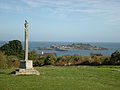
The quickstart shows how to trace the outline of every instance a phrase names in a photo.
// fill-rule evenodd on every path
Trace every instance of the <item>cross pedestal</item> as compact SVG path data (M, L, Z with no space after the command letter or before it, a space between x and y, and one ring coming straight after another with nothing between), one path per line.
M21 60L20 63L20 68L23 69L33 69L33 64L32 60Z
M21 74L26 75L30 75L34 74L35 75L39 75L40 73L36 70L33 68L33 64L32 60L21 60L20 62L20 66L18 70L16 70L15 74L18 75L23 75Z

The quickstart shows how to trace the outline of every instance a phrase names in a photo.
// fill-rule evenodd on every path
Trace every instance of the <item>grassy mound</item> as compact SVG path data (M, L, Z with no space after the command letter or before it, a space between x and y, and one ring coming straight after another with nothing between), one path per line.
M0 69L0 90L120 90L120 67L118 66L101 66L97 67L83 66L65 66L61 67L57 66L58 67L52 66L45 66L43 67L39 67L35 68L40 72L42 73L42 74L38 76L34 75L19 75L19 76L8 74L12 71L14 71L11 69Z

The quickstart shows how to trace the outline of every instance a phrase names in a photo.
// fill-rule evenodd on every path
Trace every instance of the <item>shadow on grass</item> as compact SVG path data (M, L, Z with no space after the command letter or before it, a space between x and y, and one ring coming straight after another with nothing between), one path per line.
M10 75L10 73L2 72L0 72L0 74L6 75Z
M13 70L9 70L5 69L1 71L0 72L1 76L3 74L4 75L8 75L15 74L15 70L11 69Z

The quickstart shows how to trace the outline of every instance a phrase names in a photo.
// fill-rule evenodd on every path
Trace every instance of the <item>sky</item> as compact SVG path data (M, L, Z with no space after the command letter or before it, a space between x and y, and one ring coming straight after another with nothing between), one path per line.
M29 24L28 30L29 32L29 41L60 41L81 42L120 42L120 0L0 0L0 41L2 41L19 40L24 41L24 20L28 20Z

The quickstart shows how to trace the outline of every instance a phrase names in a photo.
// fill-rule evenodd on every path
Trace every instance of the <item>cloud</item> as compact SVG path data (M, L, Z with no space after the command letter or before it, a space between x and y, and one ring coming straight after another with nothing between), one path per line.
M18 0L9 0L11 1L3 0L5 1L0 1L0 11L6 11L4 12L11 11L16 11L20 12L21 11L28 10L28 7L23 6L20 4L19 4Z
M41 9L50 10L52 14L53 13L56 14L60 14L62 15L68 13L83 13L92 14L93 16L96 15L100 16L100 15L111 18L112 16L112 18L116 18L117 21L117 18L120 18L120 1L116 0L11 0L8 2L4 2L0 3L0 11L1 9L10 10L22 11L25 10L36 9L40 10Z
M60 9L58 8L64 9L69 12L71 11L72 12L84 12L88 13L86 12L90 13L93 12L91 13L98 12L112 12L114 13L120 11L120 2L117 1L119 0L108 0L110 1L106 0L11 0L9 2L11 1L11 3L4 3L0 3L0 9L8 9L13 8L17 6L19 6L19 8L22 7L20 8L25 8L27 7L32 8L36 8L43 7L43 9L46 5L49 8L53 7L51 8L55 9L53 8L58 9ZM26 4L23 6L20 4L22 3Z
M118 4L117 0L108 0L110 1L106 0L20 0L25 3L27 3L25 4L32 8L38 8L36 7L46 6L50 8L53 7L57 9L57 8L60 9L58 8L65 9L67 12L67 9L69 13L70 11L72 12L76 11L74 12L84 12L88 13L87 12L89 13L94 12L92 13L97 12L109 12L116 13L114 12L118 13L119 10L120 12L120 1Z

